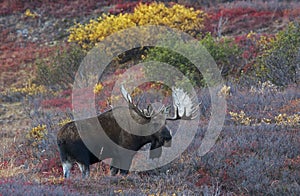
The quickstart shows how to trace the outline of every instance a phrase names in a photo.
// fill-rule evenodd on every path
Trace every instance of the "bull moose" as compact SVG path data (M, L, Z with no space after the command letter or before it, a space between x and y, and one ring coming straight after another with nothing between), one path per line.
M160 158L162 151L162 146L166 147L170 147L172 136L170 131L166 125L166 120L174 120L183 119L188 120L193 119L197 116L198 106L195 102L195 99L190 97L186 92L179 88L172 88L172 93L174 112L174 116L170 117L168 115L169 107L163 106L155 111L151 104L147 108L142 110L137 104L134 104L130 95L122 85L121 92L129 107L123 106L117 106L95 117L70 122L66 124L58 131L57 138L57 142L59 149L63 170L63 174L66 179L70 176L70 171L74 163L77 163L82 173L82 178L89 177L89 166L108 158L112 158L111 171L111 175L115 175L119 172L122 174L127 174L133 158L137 151L141 149L145 144L151 143L150 152L150 158ZM79 124L87 124L86 127L93 127L96 134L92 134L87 137L89 141L94 139L93 145L86 145L82 138L85 133L89 133L90 130L85 130L84 133L78 131ZM102 128L95 128L93 122L98 122ZM129 153L124 154L121 149L128 149ZM132 118L136 122L132 124ZM121 123L119 121L117 118L121 119ZM119 124L127 124L125 126ZM148 125L146 126L138 126L140 125Z

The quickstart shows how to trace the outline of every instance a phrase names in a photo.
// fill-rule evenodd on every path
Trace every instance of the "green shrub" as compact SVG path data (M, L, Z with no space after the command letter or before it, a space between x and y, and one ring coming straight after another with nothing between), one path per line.
M225 37L219 40L214 39L211 34L207 34L200 42L208 51L210 54L214 59L221 71L222 76L239 75L239 74L238 70L241 65L241 58L242 52L238 46L234 41L233 39Z
M199 85L203 86L203 77L199 71L198 71L197 67L192 64L188 59L180 54L179 54L174 51L164 48L159 47L155 47L148 50L147 55L145 59L146 62L151 61L155 61L168 64L175 67L180 71L195 85ZM156 75L159 70L159 72L163 69L153 69L152 70L150 66L147 66L147 71L149 71L145 74L151 75L155 74ZM177 78L171 77L175 81L181 80L181 78Z
M268 80L277 85L281 86L285 86L299 81L299 77L300 67L299 63L300 59L300 32L299 23L290 23L287 29L283 30L276 34L275 39L274 39L262 46L263 50L261 55L258 57L257 62L255 66L256 70L256 74L263 82Z
M208 34L198 42L203 45L214 59L216 62L221 72L222 76L226 77L232 74L236 74L237 66L239 66L239 61L241 54L241 52L236 44L235 44L233 39L225 38L218 40L213 38L211 34ZM147 55L144 61L157 61L166 63L171 65L179 69L185 76L191 80L194 85L198 85L203 86L205 83L201 74L197 68L185 57L175 52L168 49L155 47L157 48L152 48L148 50ZM191 55L194 53L193 49L185 48L185 50L189 51ZM186 46L181 45L181 48Z
M79 67L81 62L86 54L79 46L74 46L67 49L62 50L64 51L59 50L52 56L47 59L41 59L36 62L37 68L37 75L36 82L48 86L53 86L58 85L64 88L68 88L74 81L75 75Z

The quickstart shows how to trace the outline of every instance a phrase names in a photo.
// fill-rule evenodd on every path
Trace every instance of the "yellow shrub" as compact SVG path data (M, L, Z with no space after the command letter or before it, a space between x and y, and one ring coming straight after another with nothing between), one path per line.
M218 96L228 97L230 95L230 91L231 87L229 86L224 85L218 93Z
M249 126L251 124L252 120L250 117L246 116L245 112L243 111L239 112L241 113L229 112L229 113L231 117L232 120L237 124L239 124Z
M25 14L24 12L25 17L36 18L38 15L36 13L32 12L31 11L30 9L26 9Z
M300 122L300 116L299 114L295 114L288 116L286 113L280 114L274 117L274 119L267 118L257 119L246 116L245 112L243 111L239 112L241 113L232 112L230 111L229 113L231 117L232 120L238 125L238 124L243 125L249 125L258 126L262 124L272 124L288 126L293 126L291 127L299 126ZM252 122L258 122L253 124L252 123Z
M100 83L99 83L95 85L93 90L94 94L98 94L102 91L103 87L104 86Z
M45 86L41 85L37 85L33 83L30 80L27 85L25 87L19 88L12 87L12 88L8 90L11 93L21 93L27 95L33 96L34 95L43 94L47 93L47 90Z
M294 126L298 126L300 123L300 115L296 114L290 116L286 116L288 115L284 113L285 114L279 114L279 115L275 117L275 123L278 125L283 125Z
M46 125L39 125L35 127L34 127L30 130L26 136L27 138L28 139L32 141L32 145L35 146L41 141L44 139L46 139L47 132Z
M92 20L87 24L83 25L81 24L77 24L69 29L70 33L68 41L78 43L82 47L86 49L92 48L96 43L102 40L106 37L116 32L132 27L136 26L151 25L162 25L177 29L188 33L192 35L201 32L206 15L203 11L199 10L195 10L192 8L187 8L181 5L176 4L171 7L167 7L162 3L157 3L155 2L148 5L146 4L139 4L135 9L133 13L128 13L116 15L108 15L104 14L96 20Z
M66 119L61 120L58 124L59 126L63 126L68 123L72 121L68 116Z

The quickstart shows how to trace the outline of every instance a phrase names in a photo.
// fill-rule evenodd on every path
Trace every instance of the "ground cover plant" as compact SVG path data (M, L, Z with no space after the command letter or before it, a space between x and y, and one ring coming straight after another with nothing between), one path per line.
M46 193L50 195L237 195L300 195L300 137L299 38L300 4L296 1L177 1L181 3L166 1L154 3L150 1L85 1L79 0L69 1L63 5L55 1L13 1L5 0L1 3L0 16L0 49L0 144L0 195L40 195ZM191 35L207 48L216 61L225 82L218 95L226 98L227 104L225 122L221 133L212 149L203 156L199 156L198 149L207 130L211 112L210 94L201 75L187 59L162 48L145 48L133 50L119 56L110 63L104 75L92 89L82 89L79 93L83 98L77 102L83 105L85 96L95 96L96 110L100 113L109 109L112 102L122 98L111 96L115 83L127 70L136 64L155 60L176 66L185 74L194 79L198 98L202 103L200 107L200 120L198 129L193 141L185 151L169 164L151 171L132 172L127 176L109 176L109 165L102 163L91 166L91 177L82 181L78 166L72 170L72 179L63 179L56 139L56 134L59 128L73 119L72 106L72 86L76 72L82 60L91 47L101 40L115 32L131 27L146 24L161 24L176 28ZM170 90L159 82L140 85L131 95L138 101L145 91L148 96L153 90L164 97L166 103L170 100ZM174 122L167 125L176 131L178 124ZM161 97L150 97L155 101Z

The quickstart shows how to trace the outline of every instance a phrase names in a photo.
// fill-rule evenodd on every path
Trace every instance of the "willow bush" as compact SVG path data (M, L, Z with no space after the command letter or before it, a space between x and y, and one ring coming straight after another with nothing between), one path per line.
M238 46L233 39L228 38L218 39L214 38L211 34L206 34L200 41L199 39L199 44L203 45L209 53L213 58L218 66L223 77L226 77L230 75L237 75L236 71L240 61L241 53L242 53ZM148 50L146 56L145 61L155 61L167 63L177 68L195 85L201 86L206 85L202 75L195 65L191 62L185 57L169 49L156 47ZM193 49L187 47L184 49L193 55L194 53ZM155 70L151 70L150 73L155 74ZM186 47L182 45L178 47Z
M282 30L276 34L275 38L263 43L261 47L262 48L261 55L257 59L255 66L256 75L260 78L261 81L270 81L275 84L279 86L285 86L294 83L299 83L300 77L299 78L300 70L300 32L299 23L290 23L287 29Z
M194 36L202 31L204 22L207 16L203 11L199 10L195 10L192 8L187 8L182 5L176 4L169 7L162 3L155 2L150 4L140 4L135 8L133 13L122 13L118 15L110 15L104 14L101 16L94 20L90 20L90 22L86 24L82 24L78 23L73 27L69 28L70 34L68 41L78 43L83 49L88 49L92 48L96 44L104 39L108 36L112 34L131 27L149 25L161 25L166 26L180 30ZM136 37L131 37L131 41L135 41Z

